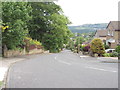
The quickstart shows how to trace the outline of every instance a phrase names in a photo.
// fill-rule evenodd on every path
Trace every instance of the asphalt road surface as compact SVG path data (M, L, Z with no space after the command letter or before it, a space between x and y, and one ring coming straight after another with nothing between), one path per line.
M95 58L84 56L79 57L81 56L75 54L68 50L65 50L60 53L54 54L45 54L37 55L33 57L28 60L22 61L12 65L9 71L7 81L7 88L118 88L118 64L116 63L104 63L99 60L103 58Z

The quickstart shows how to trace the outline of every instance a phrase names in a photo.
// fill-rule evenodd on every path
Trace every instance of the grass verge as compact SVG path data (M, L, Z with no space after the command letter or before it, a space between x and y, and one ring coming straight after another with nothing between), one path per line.
M0 87L4 84L2 83L4 82L0 81Z

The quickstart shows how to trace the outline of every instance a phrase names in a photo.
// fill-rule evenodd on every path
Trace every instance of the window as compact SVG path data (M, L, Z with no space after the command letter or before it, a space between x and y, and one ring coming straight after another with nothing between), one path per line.
M110 35L110 30L108 28L108 35Z
M111 36L115 35L114 34L113 30L112 32L112 35Z

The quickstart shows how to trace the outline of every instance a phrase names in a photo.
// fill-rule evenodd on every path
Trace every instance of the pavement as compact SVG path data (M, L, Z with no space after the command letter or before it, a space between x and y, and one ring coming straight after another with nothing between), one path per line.
M25 60L16 63L11 66L8 73L6 83L6 88L118 88L118 63L114 63L104 62L102 61L103 59L102 57L96 58L91 57L82 55L75 54L68 50L65 50L60 53L55 53L38 55L34 55L29 58L29 60ZM116 60L117 62L117 58L110 58L108 59L104 58L106 61L109 60Z
M12 65L18 62L25 60L30 60L28 59L33 58L39 55L40 54L37 54L33 55L25 55L13 57L8 58L4 58L0 57L0 81L4 82L3 83L2 87L1 85L0 88L1 88L5 87L7 76L9 69ZM46 52L42 54L47 54L47 52Z
M5 58L0 58L0 81L4 82L3 83L3 86L1 87L4 87L7 75L7 72L9 68L12 64L26 59L25 57L20 57L19 55L19 57Z

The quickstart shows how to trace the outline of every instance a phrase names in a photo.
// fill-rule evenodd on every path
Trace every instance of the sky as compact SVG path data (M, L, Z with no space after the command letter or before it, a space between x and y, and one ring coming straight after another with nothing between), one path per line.
M118 4L119 0L58 0L57 3L59 5L60 5L63 11L65 16L67 16L72 23L71 25L77 25L88 24L103 23L109 23L109 21L117 21L118 19Z

